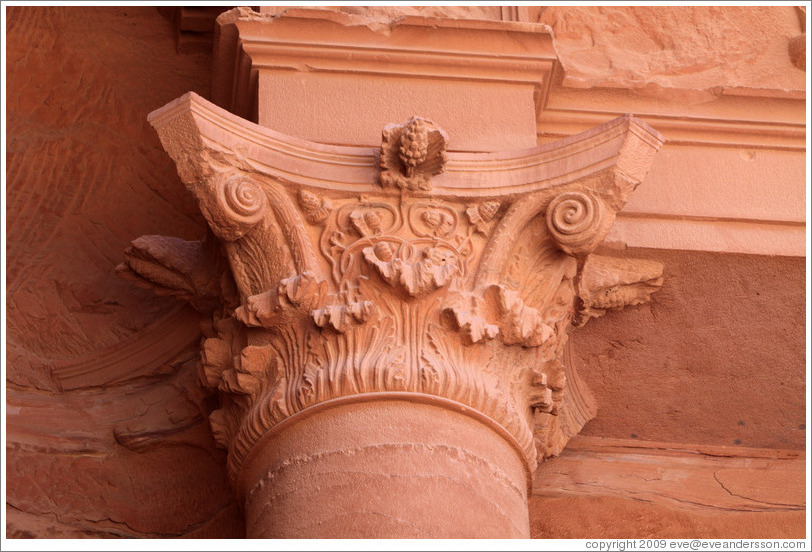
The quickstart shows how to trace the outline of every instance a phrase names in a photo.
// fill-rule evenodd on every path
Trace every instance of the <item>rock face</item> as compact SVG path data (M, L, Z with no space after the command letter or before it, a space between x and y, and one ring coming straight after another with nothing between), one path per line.
M192 88L207 93L210 55L176 55L172 29L154 8L66 8L10 7L7 12L8 105L7 238L7 429L7 528L9 537L125 537L241 535L243 525L222 471L223 455L215 449L206 423L209 403L196 382L196 344L199 338L199 315L168 298L157 297L114 274L123 248L139 233L165 232L191 239L201 237L205 228L145 117L153 108Z
M795 299L804 281L804 260L799 258L645 250L645 258L657 260L665 266L663 287L652 299L652 303L589 322L571 341L574 363L593 387L601 412L585 429L586 435L643 440L801 450L806 443L804 377L801 367L805 354L804 305ZM641 256L639 251L628 256Z
M801 31L797 8L680 6L664 10L658 7L604 7L555 6L544 8L538 21L550 25L555 35L558 52L565 74L563 84L568 87L587 88L603 87L627 89L636 93L680 97L685 101L707 101L726 93L749 90L770 90L775 94L802 98L805 89L806 75L795 67L788 53L788 42Z
M206 53L178 55L173 25L152 8L133 7L7 8L7 189L6 466L6 529L9 538L150 537L244 537L246 524L226 472L227 454L216 446L208 421L220 404L198 380L200 338L215 332L194 309L117 276L115 269L131 241L142 235L176 235L190 252L205 241L206 223L146 119L148 113L190 90L208 98L212 57ZM598 401L598 414L562 457L540 465L530 497L530 536L539 538L602 537L804 537L805 498L798 495L806 434L804 395L804 257L698 253L688 246L682 251L631 249L598 252L663 263L663 285L651 302L592 320L571 339L566 354ZM577 100L575 109L654 111L660 106L672 117L665 146L651 175L669 174L667 194L647 181L629 205L636 208L624 221L643 221L651 205L670 204L665 223L693 217L669 196L702 206L701 233L724 232L711 225L721 209L738 209L731 226L748 216L747 206L717 195L697 177L685 186L685 175L722 170L737 194L779 199L765 202L757 226L770 229L773 218L804 227L796 212L776 214L794 195L783 192L803 170L794 160L803 153L803 127L791 136L755 103L766 96L786 123L796 120L791 102L805 94L805 24L795 7L460 7L341 7L331 9L364 18L381 33L396 18L414 15L474 19L542 22L551 27L563 75L550 95ZM608 296L592 276L584 281L582 319L602 315L621 296L633 300L658 281L655 275L633 285L619 278ZM365 318L364 303L325 309L314 320L324 331L339 332ZM485 201L461 215L476 239L491 231L500 204ZM337 206L325 198L302 194L292 198L310 225L323 224ZM721 136L709 148L682 118L690 105L692 116L712 120ZM748 111L763 124L746 127L752 148L729 139L741 126L727 125L726 113ZM162 254L159 246L139 242L128 254L147 274ZM385 247L367 253L381 277L390 272ZM348 232L374 232L374 217L344 220ZM577 132L552 117L543 129L556 139ZM455 322L485 341L493 330L458 316ZM416 222L442 228L448 220L430 215ZM163 282L181 287L189 282L171 274ZM324 500L317 483L311 487L315 501ZM727 161L744 158L752 170ZM675 477L695 484L674 487ZM207 284L198 274L190 285Z
M152 9L11 8L8 13L8 205L8 348L13 362L9 363L8 380L15 384L52 390L51 378L41 361L70 358L110 347L144 328L174 307L172 303L136 289L112 273L122 247L137 233L159 229L189 238L202 234L201 218L191 210L169 159L163 155L157 138L144 119L152 108L189 89L208 89L208 56L175 56L170 30Z

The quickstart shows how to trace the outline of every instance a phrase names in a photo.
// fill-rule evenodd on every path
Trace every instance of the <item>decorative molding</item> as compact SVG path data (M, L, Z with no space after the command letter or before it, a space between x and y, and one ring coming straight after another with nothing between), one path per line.
M175 161L182 180L207 180L229 165L247 174L259 173L284 182L293 182L315 194L343 193L364 194L379 190L378 149L320 144L283 134L247 121L190 92L151 113L148 119L158 133L167 151ZM649 126L631 115L624 115L573 136L526 150L489 153L448 152L446 170L432 179L432 196L440 198L469 197L476 201L536 193L583 178L640 178L639 168L651 163L664 138ZM630 183L615 190L618 201L625 201L633 187Z
M626 247L685 250L803 257L807 254L807 229L804 223L785 223L781 222L691 217L671 217L654 214L640 216L622 212L617 215L615 223L607 237L606 241Z
M803 203L803 156L806 152L806 126L804 122L804 102L799 100L750 97L721 97L710 105L690 106L678 113L644 100L633 101L619 92L607 92L602 106L614 105L636 110L638 117L655 126L666 136L668 145L648 177L652 187L646 186L647 192L619 212L607 240L626 247L689 250L766 255L806 256L805 216L800 207ZM539 141L547 142L575 135L620 112L600 107L588 109L579 108L590 97L581 92L556 89L550 103L539 116ZM690 179L678 182L684 192L678 195L669 193L677 183L669 176L696 154L719 161L716 169L690 173ZM712 184L717 202L709 205L699 199ZM772 120L751 120L752 113L771 113ZM767 174L778 175L767 187L763 183ZM765 101L771 106L765 112Z
M714 147L761 149L806 152L806 124L801 120L794 122L777 120L773 121L762 121L731 117L715 117L681 114L675 115L638 110L635 116L658 128L668 139L668 147L694 145ZM548 107L539 113L537 128L540 140L555 140L582 132L608 119L620 116L623 112L604 109L583 109L571 107ZM784 103L794 101L802 109L803 101L776 100ZM771 101L759 97L756 102ZM750 99L738 99L740 104Z
M190 93L150 115L150 120L221 245L237 293L221 285L221 306L214 311L202 345L202 382L219 392L221 408L210 415L215 440L229 451L229 474L236 479L248 454L273 427L314 406L349 397L391 393L435 396L462 404L504 428L522 451L530 473L539 459L558 453L594 412L590 397L565 360L568 327L605 310L643 301L662 283L655 266L594 260L589 255L606 236L616 213L644 177L662 140L657 132L628 115L557 143L519 152L483 154L444 152L445 133L430 122L415 117L402 126L385 128L382 151L315 144L283 135L238 118ZM142 272L165 288L162 271ZM567 399L569 378L574 381L577 392ZM150 258L173 266L172 260L154 255Z
M247 119L252 119L256 111L256 81L259 73L271 70L292 71L306 65L308 71L416 78L437 78L479 82L503 82L527 84L538 88L537 106L543 105L550 83L556 57L549 27L538 23L437 18L413 16L400 17L388 24L372 23L367 19L336 11L307 8L291 8L280 14L261 14L246 8L235 8L219 17L214 58L221 61L214 76L213 100L217 104Z

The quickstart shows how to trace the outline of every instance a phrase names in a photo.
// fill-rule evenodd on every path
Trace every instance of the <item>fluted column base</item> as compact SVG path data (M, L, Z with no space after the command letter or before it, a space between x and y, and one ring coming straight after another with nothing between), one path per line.
M252 451L239 474L238 491L244 503L248 538L530 538L527 504L528 472L524 459L511 437L494 422L459 403L424 395L375 394L332 401L307 409L275 427Z

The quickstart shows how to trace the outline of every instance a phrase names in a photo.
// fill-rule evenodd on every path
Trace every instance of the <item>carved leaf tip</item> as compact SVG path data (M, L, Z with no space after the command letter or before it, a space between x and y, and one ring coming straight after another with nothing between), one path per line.
M653 260L621 258L592 254L584 264L579 289L579 294L583 303L580 315L580 325L584 324L589 318L601 316L608 310L618 310L628 306L639 305L650 301L652 294L659 290L663 283L663 265Z
M425 248L418 253L415 261L407 261L395 256L393 251L389 245L380 245L385 242L380 242L374 246L363 248L364 259L377 270L378 274L390 285L403 289L410 295L414 297L423 295L444 287L450 284L453 278L461 274L456 254L447 249L431 246Z
M507 289L500 285L493 285L486 289L485 297L487 305L493 316L498 319L498 324L503 341L507 344L519 344L525 347L536 347L547 343L554 335L554 330L542 321L541 313L536 309L525 305L520 295L515 291Z
M344 333L353 326L365 323L371 320L377 313L376 308L373 302L367 300L363 301L354 302L343 305L331 305L312 311L312 316L315 324L321 328L331 328L337 332Z
M281 280L275 289L248 297L244 305L237 308L234 313L235 318L247 326L271 328L289 322L294 318L299 318L324 303L328 289L327 281L319 280L311 273L307 272Z
M499 333L499 327L493 324L489 324L485 319L473 312L455 307L446 307L443 312L447 318L452 323L451 326L462 334L464 343L471 344L494 339Z
M306 190L300 190L297 198L300 207L307 221L312 224L317 224L323 222L329 215L332 210L332 203L327 199L320 199L314 194Z

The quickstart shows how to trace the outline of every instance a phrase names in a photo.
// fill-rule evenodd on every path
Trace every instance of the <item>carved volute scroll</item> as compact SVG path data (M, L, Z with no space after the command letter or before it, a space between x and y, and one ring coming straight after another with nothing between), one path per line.
M617 212L643 177L663 139L635 118L624 116L583 134L518 155L446 153L447 135L433 123L414 117L401 126L386 126L381 150L317 145L288 137L246 122L190 93L151 115L151 121L219 241L210 254L190 253L186 242L160 241L160 253L149 257L153 264L182 268L188 275L167 280L165 269L144 269L145 248L137 239L122 268L166 290L168 281L182 298L206 297L200 304L212 314L201 350L203 383L219 394L220 406L210 417L217 443L229 450L229 471L235 479L252 447L275 426L312 406L366 395L435 397L471 408L509 435L531 474L540 459L557 453L591 416L564 358L568 329L608 310L644 301L662 284L662 267L656 263L621 261L590 255L606 236ZM172 249L186 264L173 261Z

